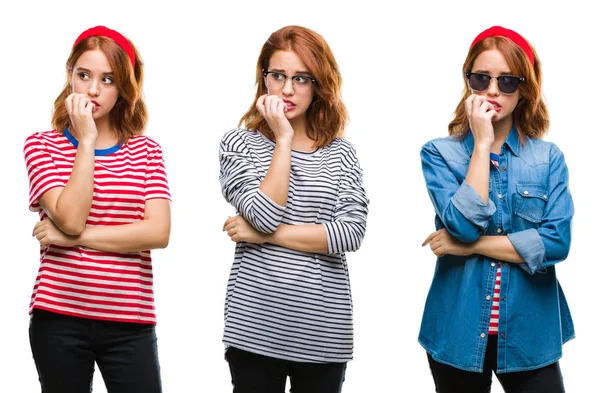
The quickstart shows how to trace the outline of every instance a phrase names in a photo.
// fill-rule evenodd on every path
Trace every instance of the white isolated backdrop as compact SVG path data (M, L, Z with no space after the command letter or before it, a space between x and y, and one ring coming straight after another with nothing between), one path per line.
M51 2L23 2L0 6L0 114L2 125L0 245L1 280L0 291L0 392L40 392L28 339L28 302L38 267L38 245L30 235L38 216L27 209L28 187L22 152L24 139L34 131L48 130L52 105L65 80L64 65L75 37L86 28L101 24L118 30L135 42L146 65L145 95L151 116L146 132L162 145L173 199L171 241L167 249L153 252L160 361L164 392L231 392L230 376L222 345L224 295L235 246L221 230L222 222L235 211L222 198L218 181L218 145L222 134L234 127L253 101L255 64L261 47L272 31L289 24L303 25L322 34L334 52L344 77L343 94L351 119L346 134L357 150L364 172L365 186L371 201L367 232L362 248L348 257L355 311L355 358L348 366L343 392L434 392L434 388L424 350L416 343L422 311L436 261L430 250L419 245L433 229L433 210L424 186L418 154L423 143L444 134L462 90L461 67L472 39L485 28L498 24L518 31L533 43L543 63L544 89L551 116L551 129L547 139L556 142L565 153L571 176L571 189L576 205L572 249L568 260L556 268L575 319L577 338L565 346L561 365L568 392L584 392L597 383L594 356L599 351L592 288L600 275L594 229L598 225L595 185L599 127L597 121L598 63L596 19L587 2L575 0L562 7L546 1L510 1L486 5L469 1L400 3L375 0L360 3L307 0L299 3L244 1L228 1L193 4L177 0L153 3L133 1L80 2L60 0ZM98 372L94 381L94 392L107 392ZM496 380L494 392L502 391Z

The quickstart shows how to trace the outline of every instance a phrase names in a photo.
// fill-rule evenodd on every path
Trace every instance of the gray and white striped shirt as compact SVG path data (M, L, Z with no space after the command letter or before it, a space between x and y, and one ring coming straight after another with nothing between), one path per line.
M324 254L297 251L268 243L263 244L237 243L226 295L224 343L228 346L276 358L304 362L345 362L351 359L353 347L352 302L345 252L358 250L365 234L369 200L362 185L362 172L353 147L347 140L338 138L328 145L311 152L292 151L288 199L285 207L279 206L258 189L270 166L275 144L262 134L242 129L234 129L225 134L220 145L220 181L223 195L249 223L262 232L274 232L280 223L294 225L323 224L327 235L328 253Z

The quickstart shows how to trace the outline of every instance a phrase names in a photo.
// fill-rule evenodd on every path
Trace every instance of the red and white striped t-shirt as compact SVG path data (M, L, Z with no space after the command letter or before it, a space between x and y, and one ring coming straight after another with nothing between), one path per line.
M494 290L492 301L492 308L490 316L490 323L488 333L490 335L498 335L499 311L500 298L501 276L501 263L498 261L497 266L495 281ZM490 153L491 162L495 169L499 171L499 156L494 153Z
M62 314L94 319L156 324L153 294L153 278L150 251L127 253L105 252L79 246L73 247L62 247L51 245L40 249L40 266L32 294L29 313L38 308ZM96 150L92 206L86 222L87 226L123 225L143 220L146 200L156 198L171 199L165 171L161 148L154 140L145 136L135 136L124 145L102 150ZM35 133L25 140L24 152L30 186L29 209L39 213L41 220L48 217L39 204L39 198L47 191L55 187L64 187L69 179L75 158L77 141L65 129L65 135L52 131Z

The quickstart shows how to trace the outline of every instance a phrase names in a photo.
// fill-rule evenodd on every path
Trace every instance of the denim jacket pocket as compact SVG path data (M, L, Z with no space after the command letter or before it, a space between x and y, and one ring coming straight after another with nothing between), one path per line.
M542 183L517 183L517 192L515 210L515 215L534 223L541 223L548 198L547 193L547 185Z

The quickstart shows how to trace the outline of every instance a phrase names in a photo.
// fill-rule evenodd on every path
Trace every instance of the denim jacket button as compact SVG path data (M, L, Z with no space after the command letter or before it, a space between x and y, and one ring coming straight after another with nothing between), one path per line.
M485 338L485 333L481 333L480 336L481 338Z
M524 192L524 195L528 195L529 193L526 189Z
M488 294L486 297L486 300L490 300L491 298L490 294L489 296Z
M503 197L503 195L501 194L499 194L497 195L499 199L502 199Z
M492 262L491 265L493 267L497 266L496 265L495 262Z
M498 228L497 231L497 233L502 233L502 228Z
M502 301L506 301L506 296L502 296Z
M505 337L505 333L502 333L501 336L502 339L506 338Z

